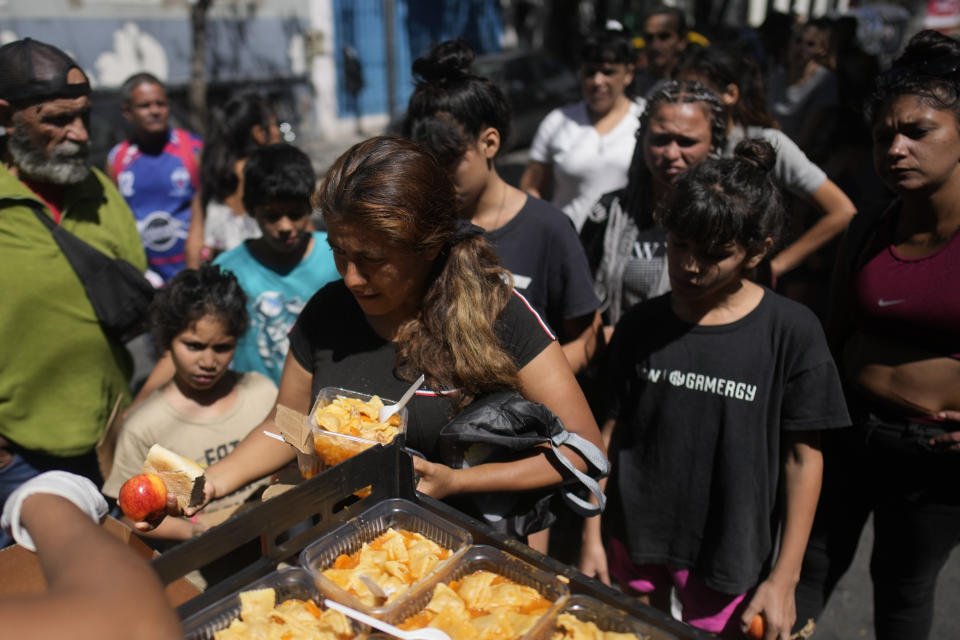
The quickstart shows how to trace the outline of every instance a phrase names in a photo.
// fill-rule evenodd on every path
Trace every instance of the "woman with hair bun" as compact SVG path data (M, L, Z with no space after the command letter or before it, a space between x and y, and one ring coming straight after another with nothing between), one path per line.
M493 161L510 135L511 117L509 104L500 89L489 80L472 74L471 67L475 54L463 40L443 42L413 64L413 70L418 82L409 104L404 129L407 136L427 147L452 177L456 191L459 217L484 228L484 236L513 278L513 284L556 331L570 365L578 373L585 369L594 352L597 333L600 323L592 277L580 242L565 216L555 207L508 184L499 176Z
M608 582L612 576L626 592L669 612L671 590L677 593L684 621L722 637L739 637L758 614L764 619L767 639L788 638L795 614L794 589L817 501L822 468L818 432L849 424L838 375L818 321L808 309L749 280L748 275L774 248L784 225L781 197L770 176L775 152L766 141L747 140L738 145L733 159L711 159L685 172L655 217L667 233L667 258L672 292L632 307L617 324L610 350L607 384L612 396L602 436L609 445L612 465L602 539L600 517L589 518L584 528L581 570Z
M692 52L681 64L677 71L677 78L702 82L717 94L727 107L726 142L720 154L730 158L737 143L746 138L763 138L772 144L776 152L773 176L781 188L809 203L821 214L821 218L770 259L770 271L775 279L797 267L812 254L828 242L842 233L856 213L856 208L847 196L789 137L779 130L776 122L768 111L759 69L749 59L717 46L712 46Z
M960 288L956 285L960 267L960 42L929 29L915 35L889 70L878 77L871 107L875 169L897 198L881 217L854 222L841 249L830 335L846 384L855 428L824 443L827 468L823 494L798 589L801 621L816 620L835 586L851 563L866 520L872 511L875 536L870 568L874 586L874 621L878 640L928 638L932 624L937 576L960 539Z
M480 228L458 218L455 188L433 156L412 141L380 136L354 145L334 163L314 197L314 205L322 213L338 270L343 279L325 286L307 303L290 334L290 349L280 384L278 403L307 414L320 388L335 386L396 399L423 373L426 383L408 404L407 444L427 457L413 459L420 481L417 490L437 498L464 493L531 490L559 483L565 478L543 453L508 462L492 462L458 470L433 462L438 434L451 417L481 393L518 389L526 399L546 405L568 429L600 447L597 425L558 344L546 324L508 283L508 274L499 265ZM216 498L293 460L294 449L263 434L263 429L274 430L272 417L251 432L230 455L207 468L206 498ZM588 463L563 447L571 462L584 471Z
M583 101L553 110L541 122L530 148L530 162L520 181L520 188L535 196L548 199L568 216L579 232L591 207L605 193L621 188L626 184L642 102L631 99L626 91L633 78L635 56L631 39L623 29L608 28L589 37L581 50L580 76Z

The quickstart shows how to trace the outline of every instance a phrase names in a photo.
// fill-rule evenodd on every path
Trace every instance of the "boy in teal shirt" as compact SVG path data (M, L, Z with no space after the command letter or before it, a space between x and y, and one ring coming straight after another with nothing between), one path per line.
M263 235L218 256L213 263L234 273L247 296L250 328L238 342L232 368L240 372L259 371L279 383L288 348L287 334L305 304L316 291L329 282L339 279L332 253L326 241L326 232L310 231L311 196L315 188L316 176L307 154L290 145L282 143L259 148L251 154L244 169L243 202L246 211L256 219Z

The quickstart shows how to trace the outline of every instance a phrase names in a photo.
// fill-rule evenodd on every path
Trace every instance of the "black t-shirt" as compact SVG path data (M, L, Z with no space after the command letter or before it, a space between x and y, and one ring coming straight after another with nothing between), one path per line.
M775 529L780 519L781 430L818 430L850 425L838 375L818 321L808 308L766 290L758 307L737 322L718 326L686 325L671 310L671 293L635 306L618 323L610 349L609 382L615 396L609 416L619 418L611 449L613 468L607 517L610 534L626 543L634 562L664 564L693 570L711 588L726 593L739 594L756 585L772 554Z
M325 387L336 387L397 400L411 383L399 378L395 371L396 345L376 334L368 324L362 311L341 279L320 289L305 306L289 335L291 353L300 365L313 374L312 399ZM553 341L552 335L521 295L514 293L498 318L494 329L504 348L521 369ZM432 459L435 441L441 429L453 415L453 402L440 392L422 387L408 404L409 420L407 432L407 444Z
M582 317L595 311L600 305L593 288L593 281L582 245L568 217L548 203L528 195L527 201L515 217L503 226L483 235L493 247L503 267L510 271L514 278L514 285L555 330L560 331L564 320Z

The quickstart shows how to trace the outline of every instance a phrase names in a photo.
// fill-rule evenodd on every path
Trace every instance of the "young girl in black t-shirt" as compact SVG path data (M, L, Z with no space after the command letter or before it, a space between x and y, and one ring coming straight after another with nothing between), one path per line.
M511 272L514 286L548 322L557 335L566 357L575 373L582 372L595 352L600 319L596 310L599 306L586 256L569 221L559 209L508 184L498 173L493 161L509 140L512 122L510 105L500 88L490 80L473 74L471 68L476 54L462 39L442 43L413 63L413 72L418 81L410 100L404 126L404 134L427 147L449 173L456 188L458 215L481 227L502 266Z
M609 384L614 393L603 432L613 465L603 529L608 545L604 548L599 517L586 522L581 569L606 581L613 576L626 591L667 610L672 589L683 607L683 620L711 632L736 638L758 613L766 625L766 638L788 637L795 615L794 591L819 492L822 467L817 431L849 424L838 377L819 324L811 311L750 281L747 274L769 256L783 225L782 202L769 174L776 157L770 144L749 139L738 145L735 158L709 161L684 173L657 221L668 231L667 259L672 292L633 307L617 324L610 351ZM780 533L779 553L773 554L778 528Z

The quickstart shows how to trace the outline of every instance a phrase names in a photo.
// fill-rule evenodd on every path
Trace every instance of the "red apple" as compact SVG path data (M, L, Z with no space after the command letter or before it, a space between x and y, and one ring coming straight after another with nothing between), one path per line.
M136 522L146 521L160 517L166 512L167 489L162 479L154 474L146 473L137 475L127 480L122 486L119 492L118 503L124 514Z

